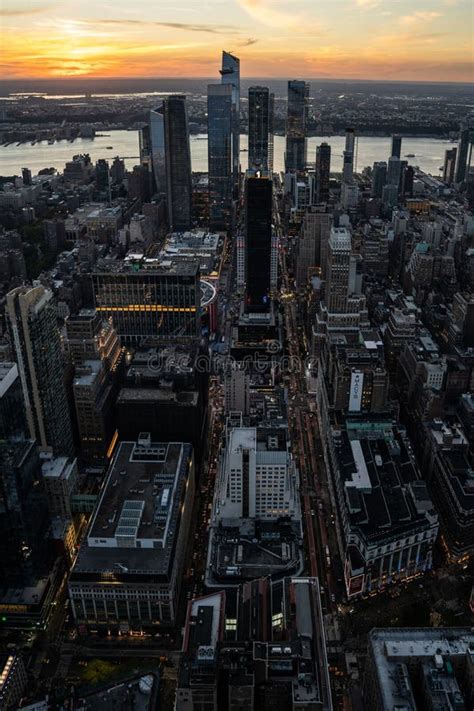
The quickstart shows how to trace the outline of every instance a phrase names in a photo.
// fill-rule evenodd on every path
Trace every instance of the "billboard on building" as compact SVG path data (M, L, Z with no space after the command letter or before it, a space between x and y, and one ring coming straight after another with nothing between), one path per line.
M349 411L353 412L361 410L361 408L364 375L362 371L354 370L351 375L351 380L349 398Z

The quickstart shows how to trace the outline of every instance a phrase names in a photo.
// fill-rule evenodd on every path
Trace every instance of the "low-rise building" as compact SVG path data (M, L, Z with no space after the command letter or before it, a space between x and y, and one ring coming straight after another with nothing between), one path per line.
M69 579L69 593L76 625L96 629L101 627L116 632L127 632L131 630L150 631L162 625L171 626L175 621L192 511L194 492L194 459L191 445L177 442L152 442L148 433L143 433L137 442L120 442L113 457L99 501Z

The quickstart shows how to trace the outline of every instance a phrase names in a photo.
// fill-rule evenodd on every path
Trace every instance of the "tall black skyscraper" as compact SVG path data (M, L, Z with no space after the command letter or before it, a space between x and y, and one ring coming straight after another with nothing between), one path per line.
M213 84L208 86L207 106L208 110L208 165L209 187L209 219L211 228L219 230L230 230L232 223L233 165L233 145L232 124L233 106L232 98L233 88L230 84Z
M303 81L296 80L288 81L288 102L287 113L285 167L286 172L297 172L304 171L306 163L306 126L308 109L309 91L309 84Z
M163 101L166 165L167 199L170 228L175 231L183 231L191 228L192 201L191 162L186 98L184 95L172 95Z
M391 156L394 156L400 159L401 157L401 153L402 137L399 135L395 134L392 136L391 149Z
M331 152L331 146L324 142L316 148L316 202L327 202L329 198L330 170Z
M372 197L382 199L383 189L386 184L387 180L387 163L383 161L378 161L373 164L372 175L372 186L371 193Z
M228 84L232 86L232 168L234 193L237 197L239 191L240 173L240 59L228 52L223 51L222 54L221 80L222 84Z
M272 181L268 174L264 176L257 172L254 177L247 177L245 185L245 229L246 251L246 300L245 307L247 311L258 312L268 311L270 305L271 271L272 225Z
M270 134L271 112L272 107L271 96L267 87L254 86L249 88L248 101L248 162L249 168L259 170L269 170Z

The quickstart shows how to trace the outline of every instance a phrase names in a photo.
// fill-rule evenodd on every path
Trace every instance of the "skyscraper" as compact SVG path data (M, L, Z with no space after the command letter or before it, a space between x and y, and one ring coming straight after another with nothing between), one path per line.
M268 176L257 173L254 177L247 177L245 184L245 228L246 250L246 310L255 312L268 311L270 302L269 297L271 285L272 218L272 181Z
M306 163L306 126L308 109L309 91L309 84L303 81L297 80L288 81L288 102L287 113L285 167L286 172L299 172L304 171Z
M41 469L38 448L35 442L30 440L0 444L0 597L7 587L18 587L36 582L38 575L46 573L52 554L52 546L47 534L50 522L47 500L40 486Z
M349 283L350 279L351 257L352 250L350 233L347 229L332 227L328 244L326 282L326 295L325 299L329 313L345 313L347 309L348 296L350 292Z
M234 191L234 195L237 196L239 191L240 173L240 60L229 52L223 51L222 55L221 80L222 84L230 84L232 87L232 168Z
M470 125L466 122L461 124L459 132L459 137L456 161L455 174L455 183L459 184L465 180L468 168L468 160L470 149L470 132L471 134Z
M387 163L383 161L373 163L372 176L372 186L371 193L372 197L381 198L383 193L383 189L386 183L387 177Z
M233 146L232 123L233 106L232 99L233 87L229 84L214 84L208 86L207 106L208 112L208 164L209 186L209 218L211 228L219 230L229 230L232 224L233 162L232 150Z
M42 286L32 287L23 286L12 290L7 296L7 313L13 347L24 394L28 427L31 439L36 439L40 447L53 449L55 455L70 455L73 451L73 443L69 412L64 381L61 347L52 292Z
M354 128L346 128L345 149L343 153L343 181L347 183L352 181L354 168L355 136L355 132Z
M457 150L456 146L445 151L444 163L443 172L443 182L450 186L454 181Z
M401 151L402 137L399 135L395 134L392 136L391 147L391 155L400 159L401 157Z
M191 228L192 200L191 164L188 122L186 99L185 95L172 95L163 101L165 146L165 154L167 189L167 203L170 228L174 231L183 231Z
M401 162L399 158L393 156L389 158L387 172L387 184L393 186L397 186L397 190L400 184L401 166Z
M25 413L23 392L16 363L4 362L0 364L0 441L5 441L23 439L27 436L27 427Z
M270 121L270 96L268 87L253 86L249 88L248 101L248 168L269 170L269 143Z
M157 193L166 194L166 160L165 139L164 116L164 103L156 109L151 109L149 113L149 133L151 160L155 188Z
M316 148L316 202L327 202L329 198L330 170L331 150L331 146L324 142Z

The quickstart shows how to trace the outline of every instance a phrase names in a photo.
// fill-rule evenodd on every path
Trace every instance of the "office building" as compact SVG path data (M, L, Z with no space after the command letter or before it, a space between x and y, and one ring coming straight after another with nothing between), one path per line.
M469 122L463 122L460 127L455 169L454 183L459 184L465 180L468 170L470 154L472 149L471 145L471 128Z
M248 97L248 165L249 169L271 171L270 162L270 130L272 122L271 112L273 108L273 104L268 87L255 86L249 88Z
M254 711L273 708L282 711L332 711L332 703L320 595L320 584L317 578L301 578L288 576L273 582L268 579L257 579L238 587L236 616L226 615L226 594L219 592L189 601L184 631L183 652L179 668L176 707L176 711L192 711L200 704L206 704L207 711L217 711L221 709Z
M32 287L23 286L13 290L7 296L7 313L12 343L24 394L27 420L30 437L36 440L42 448L52 449L55 455L72 455L73 445L70 417L64 381L63 362L56 310L54 305L52 292L42 286Z
M159 194L166 194L167 189L166 174L166 156L165 133L165 116L164 104L149 111L149 147L154 185L155 191Z
M221 84L232 86L232 169L234 189L234 196L237 197L240 189L240 59L228 52L222 51L222 64L220 72L221 76Z
M371 193L372 197L381 199L383 195L383 190L386 183L387 177L387 163L383 161L373 163L372 176L372 186Z
M175 624L186 549L188 544L194 494L194 464L193 451L191 445L175 442L152 442L148 433L143 433L137 442L120 442L112 459L98 503L69 579L69 594L75 622L81 628L108 629L112 632L151 631Z
M272 179L267 175L257 175L247 177L245 183L245 236L246 258L246 284L245 307L247 311L260 312L269 311L270 301L272 254Z
M28 682L28 678L25 666L22 657L17 654L8 654L0 653L0 707L6 711L18 708L18 704L27 688Z
M304 172L306 165L306 126L308 110L309 92L309 84L303 81L295 80L288 81L288 98L286 132L285 172Z
M4 362L0 364L0 441L5 441L18 440L26 437L28 430L26 419L25 406L23 391L17 364L9 362Z
M265 428L241 427L230 427L226 446L222 454L216 487L214 515L220 520L241 519L245 518L275 520L285 516L300 517L297 485L297 475L293 458L288 448L285 431L279 432L267 432Z
M472 707L472 650L474 646L474 637L472 629L459 627L415 628L390 628L374 628L369 634L363 691L364 707L373 711L393 711L397 709L405 711L464 711Z
M232 361L227 367L224 379L225 411L227 415L233 412L240 412L244 416L248 416L250 409L250 374L248 369L245 364Z
M325 445L332 495L336 503L339 552L343 563L346 592L349 598L384 589L387 585L412 578L430 570L432 566L432 550L438 534L438 517L416 465L409 441L403 428L392 423L391 419L381 416L368 418L354 417L333 423L327 430ZM352 400L362 397L362 389L354 381Z
M424 424L424 445L423 466L424 476L433 499L439 513L443 547L448 558L453 561L467 560L474 555L474 488L472 474L474 462L469 447L469 442L462 428L453 424L448 424L439 418Z
M350 232L344 227L332 227L327 245L327 253L326 264L322 275L325 280L324 298L321 302L316 317L316 323L313 329L313 351L315 355L319 355L324 342L330 333L338 333L356 337L360 329L368 325L368 318L365 297L362 293L362 260L360 256L353 253Z
M333 216L329 213L319 211L318 208L313 208L305 213L300 232L297 245L296 270L296 285L298 289L304 289L307 285L310 271L315 268L321 273L321 265L327 258L327 245L329 238Z
M452 185L454 183L455 175L456 158L457 154L457 147L452 147L454 148L446 149L445 153L443 169L443 182L448 185Z
M208 139L208 177L209 199L209 223L211 228L219 230L230 230L232 223L233 185L233 157L232 153L233 145L233 88L231 84L210 84L207 89Z
M401 160L401 152L402 138L400 135L394 134L391 140L391 152L390 157L396 157Z
M316 148L316 203L324 202L328 202L329 198L330 174L331 150L331 146L324 142Z
M51 457L42 463L42 476L46 495L48 499L48 505L52 517L59 517L63 519L67 519L71 517L71 496L75 492L78 480L78 473L77 460L68 459L67 457Z
M357 413L378 413L386 411L389 380L385 365L383 344L377 332L367 331L360 333L358 341L354 343L349 342L347 338L341 335L329 336L326 347L321 356L321 371L324 376L318 386L325 391L319 401L322 420L327 422L326 418L329 411L337 411Z
M396 186L398 191L399 186L400 182L401 168L401 163L400 159L395 156L391 156L388 161L387 172L387 185Z
M0 508L0 605L4 602L4 596L8 594L8 590L33 585L37 579L48 571L52 554L51 545L48 534L51 520L48 508L48 502L41 485L41 468L38 448L35 442L28 440L8 444L3 443L0 448L0 500L3 504Z
M358 185L352 182L343 182L341 189L341 204L344 210L347 211L351 210L357 207L359 200L359 190Z
M104 361L109 370L115 370L122 353L120 341L111 319L107 320L96 310L83 308L78 313L69 316L66 320L67 345L70 358L74 366L80 365L87 360L96 360Z
M98 271L92 274L94 305L97 311L107 319L112 319L115 327L124 344L138 344L144 340L149 339L161 341L172 338L186 340L198 338L200 334L200 301L201 297L199 263L195 260L174 263L170 260L163 264L158 260L146 260L141 257L136 260L120 261L111 265L99 264L98 269L110 267L108 271Z
M382 202L387 208L396 207L398 203L398 197L399 189L398 185L387 184L383 186L382 195Z
M168 220L172 231L182 231L190 228L192 223L192 194L191 163L187 107L185 95L171 95L163 101L164 135L167 193Z
M197 342L189 344L177 344L172 342L160 347L135 350L118 395L115 409L119 438L123 440L136 439L141 431L149 431L153 440L162 439L175 439L192 443L198 458L205 438L207 419L208 369Z

